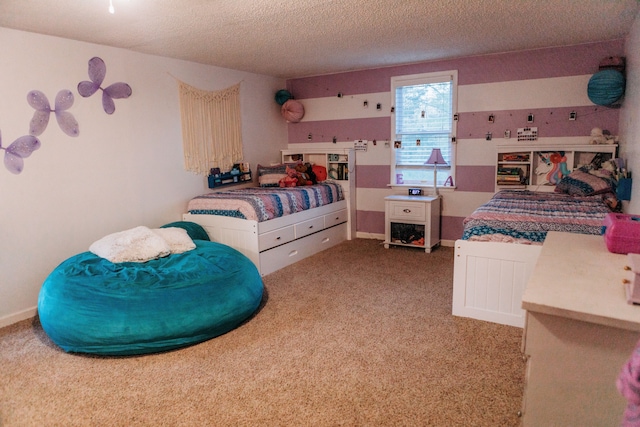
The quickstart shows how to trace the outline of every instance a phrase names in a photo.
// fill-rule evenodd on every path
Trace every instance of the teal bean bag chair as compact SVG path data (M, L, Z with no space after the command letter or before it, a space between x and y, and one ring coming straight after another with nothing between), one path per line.
M248 319L259 308L263 293L263 283L257 268L247 257L229 246L204 240L193 240L196 245L195 249L142 263L134 262L113 263L90 252L80 253L61 263L46 279L40 291L38 302L38 315L43 328L52 341L67 352L89 353L104 355L132 355L167 351L208 340L232 330Z

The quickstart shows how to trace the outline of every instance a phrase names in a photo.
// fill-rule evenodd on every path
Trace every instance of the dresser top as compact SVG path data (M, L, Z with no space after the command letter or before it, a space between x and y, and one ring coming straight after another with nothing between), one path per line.
M640 332L640 305L627 304L624 286L622 280L628 276L624 268L628 264L626 255L614 254L607 250L603 236L587 235L572 233L548 232L540 255L522 298L522 308L528 311L548 314L613 327Z
M423 195L419 196L401 195L391 195L385 197L385 200L392 201L407 201L428 202L432 202L440 197L438 196L429 196Z

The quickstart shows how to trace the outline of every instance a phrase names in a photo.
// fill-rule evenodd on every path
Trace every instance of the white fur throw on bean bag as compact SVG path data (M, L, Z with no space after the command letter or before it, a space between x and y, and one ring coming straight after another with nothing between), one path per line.
M147 227L140 226L132 229L114 233L106 236L92 243L89 250L93 253L114 263L129 262L144 262L166 256L171 253L171 249L168 243L160 236Z
M168 227L162 228L153 229L152 231L164 239L169 246L172 254L183 253L196 248L195 244L185 229L178 227Z

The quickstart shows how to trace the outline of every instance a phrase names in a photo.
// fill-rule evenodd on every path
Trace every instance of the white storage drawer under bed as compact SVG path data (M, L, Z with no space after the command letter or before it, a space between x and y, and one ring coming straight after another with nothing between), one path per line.
M319 252L332 247L345 240L344 237L347 232L347 222L342 224L326 229L266 251L260 253L260 264L259 268L262 275L266 275L278 270Z
M295 228L292 224L291 226L284 227L276 230L264 233L259 235L259 245L260 251L268 250L268 249L284 244L293 240L296 238Z
M350 225L346 199L341 201L267 221L259 223L255 221L231 217L201 214L183 214L183 220L198 223L204 227L212 241L226 244L240 251L252 260L263 276L337 244L347 239Z

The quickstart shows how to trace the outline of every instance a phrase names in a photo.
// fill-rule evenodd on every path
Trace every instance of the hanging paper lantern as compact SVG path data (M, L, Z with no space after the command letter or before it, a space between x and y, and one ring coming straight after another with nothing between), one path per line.
M625 76L620 72L613 69L607 69L598 72L591 77L588 84L588 97L594 104L598 105L609 106L621 99L625 91Z
M283 104L281 108L281 113L284 118L287 122L296 123L302 119L304 115L304 108L303 104L296 100L290 99Z
M284 89L277 91L275 97L276 102L280 105L282 105L287 101L290 99L293 99L293 95L288 91Z

